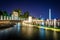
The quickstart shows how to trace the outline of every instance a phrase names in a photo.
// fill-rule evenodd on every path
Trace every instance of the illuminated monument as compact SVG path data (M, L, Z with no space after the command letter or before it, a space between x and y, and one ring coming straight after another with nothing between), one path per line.
M12 20L18 20L18 12L14 11L13 10L12 16Z
M51 18L51 9L49 9L49 27L52 23ZM54 25L54 28L56 28L56 19L53 20L54 24L53 22Z
M51 20L51 9L49 9L49 20Z
M48 24L50 28L51 22L51 9L49 9L49 24Z

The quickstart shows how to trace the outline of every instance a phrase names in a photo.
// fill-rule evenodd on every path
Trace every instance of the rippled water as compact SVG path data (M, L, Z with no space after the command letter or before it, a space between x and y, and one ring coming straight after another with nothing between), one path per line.
M14 27L12 27L2 30L0 30L0 40L59 40L60 38L60 32L58 32L47 30L41 29L33 28L29 26L21 26L20 22L19 24L18 22L15 26L14 24Z

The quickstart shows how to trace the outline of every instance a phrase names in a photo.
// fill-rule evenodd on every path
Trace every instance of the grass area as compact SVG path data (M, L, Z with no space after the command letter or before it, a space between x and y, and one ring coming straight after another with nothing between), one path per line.
M60 28L56 28L50 27L43 26L45 27L40 26L37 28L43 28L43 29L55 31L60 32Z
M60 27L53 28L55 27L52 26L47 26L49 27L45 26L42 26L38 24L34 24L39 28L42 28L48 30L50 30L60 32Z
M41 27L51 28L56 29L60 29L60 27L53 28L55 27L52 26L43 26ZM32 25L41 26L40 24L39 24L34 24Z
M60 27L55 27L57 28L51 27L43 26L49 28L60 29Z

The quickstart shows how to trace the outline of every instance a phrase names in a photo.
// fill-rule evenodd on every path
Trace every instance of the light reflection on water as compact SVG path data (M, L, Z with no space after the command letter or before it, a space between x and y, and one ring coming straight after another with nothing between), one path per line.
M57 40L57 34L54 30L53 37L54 35L54 40Z
M41 38L41 40L44 40L45 38L45 30L43 29L39 29L39 34Z
M60 39L60 32L53 31L41 29L34 28L29 26L21 26L21 24L19 23L15 23L17 24L13 26L15 27L11 27L3 30L0 30L0 40L4 38L4 40L7 39L9 40L8 37L12 36L11 37L10 39L12 39L12 38L17 40L18 38L20 40L21 38L24 39L26 38L30 40L36 40L34 39L39 40L56 40Z
M20 23L18 23L16 24L18 32L20 31Z
M21 29L23 35L26 37L31 37L33 32L33 28L26 26L27 27L22 27L22 31Z

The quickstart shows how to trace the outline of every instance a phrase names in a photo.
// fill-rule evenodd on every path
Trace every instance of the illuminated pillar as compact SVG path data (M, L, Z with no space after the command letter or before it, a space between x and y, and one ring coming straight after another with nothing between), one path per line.
M14 19L12 14L12 21Z
M57 22L58 26L60 26L60 22Z
M45 20L41 19L42 21L41 25L44 26L44 21Z
M4 20L6 20L6 16L4 16Z
M8 18L11 20L11 17Z
M31 24L32 20L32 18L33 17L29 16L28 20Z
M16 16L14 16L14 20L18 20L20 19Z
M49 26L49 20L47 18L46 25Z
M8 17L7 15L7 19L8 21Z
M56 19L54 19L54 28L56 28Z
M3 20L3 16L1 14L1 20Z
M49 19L48 21L48 26L49 28L51 23Z

